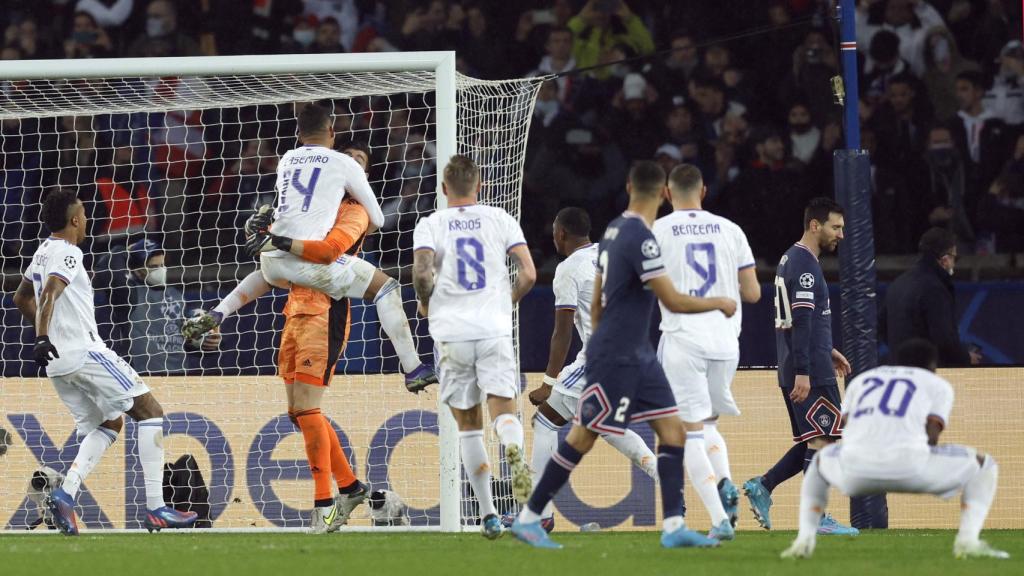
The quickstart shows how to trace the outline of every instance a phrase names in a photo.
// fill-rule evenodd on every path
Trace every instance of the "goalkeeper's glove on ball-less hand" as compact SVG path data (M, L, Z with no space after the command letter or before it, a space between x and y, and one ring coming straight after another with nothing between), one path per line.
M40 367L46 367L50 360L60 358L56 347L50 341L47 335L38 336L33 350L33 358Z
M287 237L274 235L266 232L249 235L246 241L246 253L253 257L257 256L261 253L275 249L290 252L292 245L292 239Z

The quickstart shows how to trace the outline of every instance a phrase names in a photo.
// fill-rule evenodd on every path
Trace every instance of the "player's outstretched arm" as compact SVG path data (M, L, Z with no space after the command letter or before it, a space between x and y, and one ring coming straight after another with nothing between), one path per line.
M661 303L665 305L670 311L678 313L698 313L719 310L729 318L736 312L737 304L734 300L727 298L702 298L681 294L675 288L670 278L666 274L651 279L647 282Z
M15 306L28 321L34 326L36 317L37 310L32 283L23 278L13 298Z
M322 241L289 239L271 234L271 242L276 248L287 251L309 262L320 264L331 264L350 249L369 229L369 216L364 207L353 200L345 200L342 204L334 225L326 237Z
M433 260L435 252L431 249L419 249L414 251L413 278L413 283L417 298L419 312L424 316L428 316L429 306L429 300L434 288Z
M514 304L518 303L530 290L536 282L536 271L533 260L528 248L526 244L520 244L512 247L509 251L509 255L518 271L516 283L512 291L512 300Z

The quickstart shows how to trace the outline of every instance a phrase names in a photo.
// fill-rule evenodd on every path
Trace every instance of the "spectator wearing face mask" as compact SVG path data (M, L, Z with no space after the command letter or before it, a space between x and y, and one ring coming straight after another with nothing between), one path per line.
M142 239L129 244L126 251L126 283L112 292L111 302L114 309L112 319L114 323L112 335L116 340L118 335L128 340L128 359L133 368L141 374L171 375L184 373L187 367L186 347L180 329L187 312L183 294L179 288L168 284L168 278L165 253L157 242L147 239ZM203 351L217 350L221 337L218 330L205 337L202 346Z
M77 58L106 58L111 57L113 48L111 40L106 31L98 25L95 19L91 14L84 12L76 12L73 19L73 25L71 35L64 43L64 49L65 57L70 59Z
M145 32L137 37L127 50L127 56L142 57L195 56L200 54L200 47L196 40L186 35L179 30L177 9L173 3L168 0L152 0L148 5L146 11Z
M923 234L919 243L920 260L911 268L899 276L889 287L879 313L879 336L888 346L890 350L897 350L903 342L913 338L925 338L939 349L940 365L945 367L978 364L981 359L980 355L970 352L960 339L957 327L954 284L952 280L957 256L957 238L944 228L931 228Z

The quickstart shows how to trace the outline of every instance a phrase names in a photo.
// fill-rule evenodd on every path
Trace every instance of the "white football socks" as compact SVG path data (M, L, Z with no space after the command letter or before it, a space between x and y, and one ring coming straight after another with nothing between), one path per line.
M964 487L962 495L962 508L960 525L956 541L974 542L978 540L984 523L995 495L998 479L998 466L992 457L987 455L981 469Z
M75 499L82 483L91 472L109 447L113 444L117 437L117 433L107 428L98 427L83 438L75 458L69 470L66 475L61 487L71 498Z
M222 314L222 320L226 318L254 300L270 291L272 287L264 278L260 270L255 270L243 279L213 310Z
M513 414L508 413L498 415L494 420L493 427L501 445L506 447L514 445L522 449L524 445L524 432L522 424L519 419Z
M822 515L827 505L829 485L820 474L817 465L813 463L804 474L801 490L798 540L815 539Z
M606 434L602 436L611 446L624 455L638 467L642 469L646 474L657 481L658 477L657 470L657 458L641 436L628 428L623 435Z
M143 470L147 507L150 511L166 505L163 498L163 478L164 456L162 418L152 418L138 422L138 432L137 436L139 457Z
M557 450L558 440L558 427L538 411L535 416L533 422L533 444L531 458L531 469L533 473L533 485L537 486L552 455ZM540 516L549 517L553 514L553 502L549 502Z
M686 436L684 462L690 481L699 496L710 516L713 527L717 526L723 521L728 519L720 499L717 488L718 480L712 469L705 447L704 437L702 431L687 431Z
M408 374L420 366L421 362L412 337L411 330L402 303L400 292L401 285L393 279L389 279L381 288L374 300L379 321L382 328L395 349L400 361L403 373Z
M717 422L706 422L704 424L704 435L706 451L714 473L719 481L726 479L731 479L731 472L728 457L728 450L724 439L717 427Z
M491 489L491 470L483 438L483 430L459 431L461 459L464 469L479 505L479 515L481 519L491 514L497 514L493 501Z
M683 516L671 516L673 517L668 517L663 520L663 531L666 533L670 533L675 531L681 528L685 527L685 522Z

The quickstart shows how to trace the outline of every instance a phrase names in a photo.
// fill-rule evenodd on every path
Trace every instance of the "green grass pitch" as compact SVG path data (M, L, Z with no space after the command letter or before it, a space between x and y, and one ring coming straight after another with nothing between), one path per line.
M359 575L406 574L411 576L492 574L641 576L671 574L722 576L741 575L798 576L797 565L815 576L889 574L905 576L1024 574L1024 531L987 531L982 537L1013 556L1008 560L953 560L952 552L953 531L919 530L890 530L863 534L858 537L820 537L814 559L798 563L777 557L794 536L793 532L744 532L718 549L690 550L664 550L659 545L657 532L555 533L556 539L566 547L559 551L531 549L508 536L498 541L488 541L475 534L397 533L347 533L316 536L292 533L227 534L223 533L94 535L68 539L54 535L0 536L0 573L7 575L71 574L81 576L92 574L256 575L297 576L310 573Z

